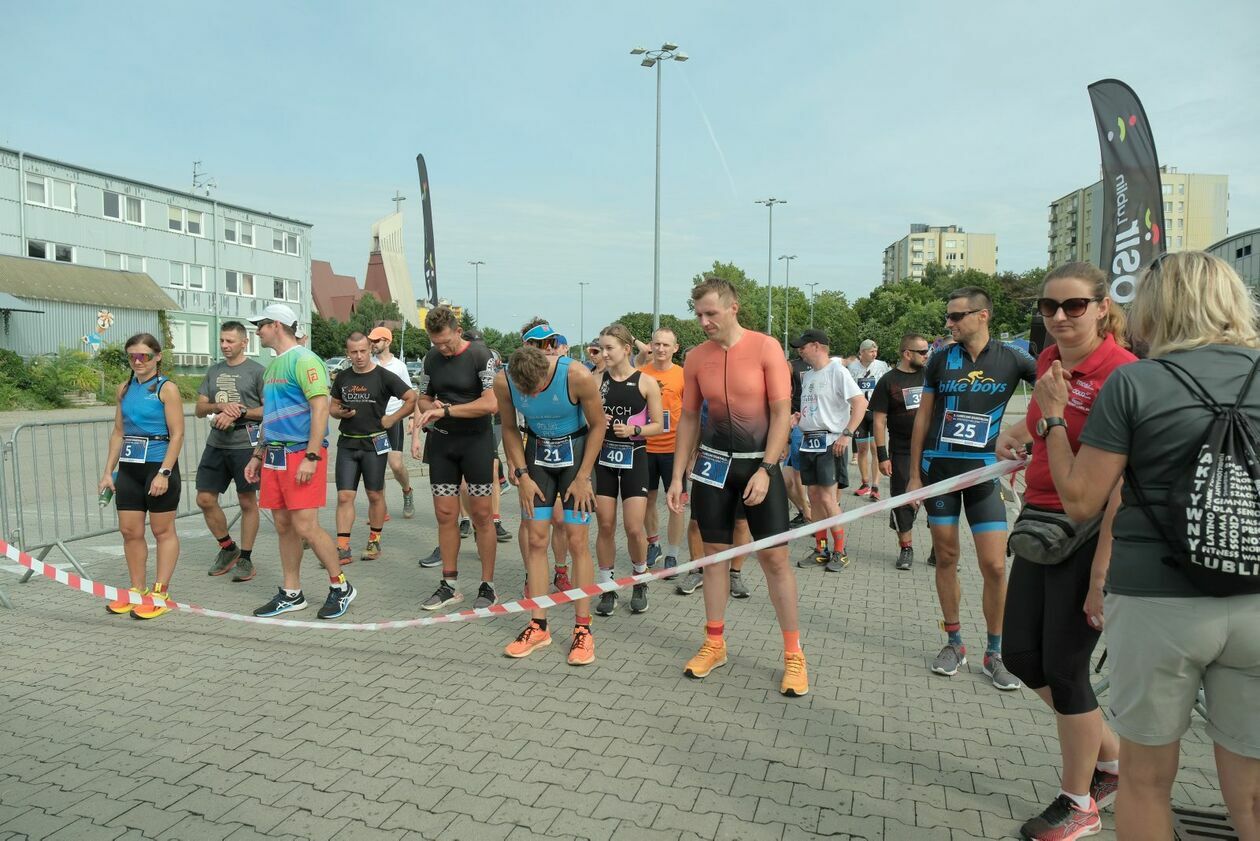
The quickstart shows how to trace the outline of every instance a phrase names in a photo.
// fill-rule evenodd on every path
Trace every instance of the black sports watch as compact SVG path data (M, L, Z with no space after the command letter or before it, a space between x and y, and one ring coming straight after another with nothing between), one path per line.
M1036 431L1041 438L1046 439L1050 430L1055 427L1062 427L1066 430L1068 426L1065 419L1061 417L1049 417L1051 418L1042 417L1037 423Z
M767 474L771 474L774 469L778 467L778 463L766 462L760 462L760 468L764 470Z
M518 480L528 474L528 468L515 468L513 472L515 476Z
M322 460L322 455L316 452L310 451L308 450L305 454L305 459L309 461L318 462Z

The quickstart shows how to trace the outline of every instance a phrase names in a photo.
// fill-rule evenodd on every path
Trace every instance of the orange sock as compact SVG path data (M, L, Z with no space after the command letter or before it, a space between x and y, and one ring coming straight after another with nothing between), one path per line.
M833 548L838 552L843 553L845 549L845 535L843 527L831 529Z
M784 647L785 653L796 653L801 651L800 640L800 631L783 631L782 634L784 642Z
M339 549L349 550L350 546L350 540L351 536L350 533L337 533L337 545Z

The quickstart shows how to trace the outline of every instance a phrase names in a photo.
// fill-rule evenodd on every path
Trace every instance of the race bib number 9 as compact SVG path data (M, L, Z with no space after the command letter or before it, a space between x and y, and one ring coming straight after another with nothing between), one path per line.
M904 403L907 410L914 410L918 409L921 403L922 391L922 386L906 387L902 392Z
M633 467L634 451L633 443L606 440L601 449L598 464L607 468L623 470Z
M567 436L562 438L537 438L535 442L535 454L534 463L538 466L550 468L560 468L573 466L574 462L573 446L571 437Z
M703 483L718 488L724 487L728 477L731 464L731 459L729 455L701 447L698 453L691 476L693 481Z
M953 411L945 411L943 419L942 442L958 446L981 448L986 447L989 435L991 419L988 415Z
M146 462L149 439L142 437L124 437L122 449L119 458L119 462L141 464Z
M283 471L287 469L287 454L283 445L277 446L267 446L264 467L267 469Z

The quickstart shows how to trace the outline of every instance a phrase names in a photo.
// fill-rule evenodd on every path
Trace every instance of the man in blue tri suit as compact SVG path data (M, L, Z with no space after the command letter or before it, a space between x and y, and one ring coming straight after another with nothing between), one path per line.
M909 492L995 462L995 447L1005 409L1020 380L1032 383L1036 375L1036 362L1023 351L991 338L988 329L993 306L987 293L977 287L964 287L951 293L947 306L947 326L955 343L932 356L927 366L921 400L911 436L911 465L919 465L906 487ZM1017 690L1021 683L1005 669L1001 659L1001 635L1006 586L1005 551L1008 525L997 479L926 500L926 509L936 561L936 585L948 641L930 666L932 672L951 677L967 662L960 626L961 589L957 571L959 556L959 517L964 506L976 548L983 584L982 603L988 634L982 669L998 689Z
M525 554L528 597L547 594L547 553L555 505L563 506L563 528L573 562L574 585L581 587L595 583L588 536L590 514L595 507L591 476L604 439L606 423L603 406L595 378L585 367L566 356L547 356L541 348L524 345L511 356L507 370L496 375L494 389L502 419L504 449L512 483L518 486L522 520L526 529ZM585 665L594 662L594 646L590 626L589 598L575 600L575 626L568 659L569 665ZM508 657L521 658L551 643L545 609L534 609L530 625L504 650ZM518 426L518 414L525 424L526 432L524 439Z

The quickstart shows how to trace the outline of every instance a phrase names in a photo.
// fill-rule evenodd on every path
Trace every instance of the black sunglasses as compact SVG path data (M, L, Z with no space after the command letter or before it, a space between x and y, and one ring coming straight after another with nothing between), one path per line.
M257 328L270 325L276 322L272 321L274 320L265 319L254 323Z
M906 350L912 353L925 356L929 354L930 350L926 348L922 349L908 348Z
M946 315L947 320L955 323L960 322L968 316L983 311L982 309L975 309L971 310L956 312L947 312Z
M1053 318L1061 308L1068 318L1078 318L1085 314L1090 303L1101 301L1099 297L1088 298L1084 297L1071 298L1060 301L1051 298L1043 297L1038 300L1037 307L1043 318Z

